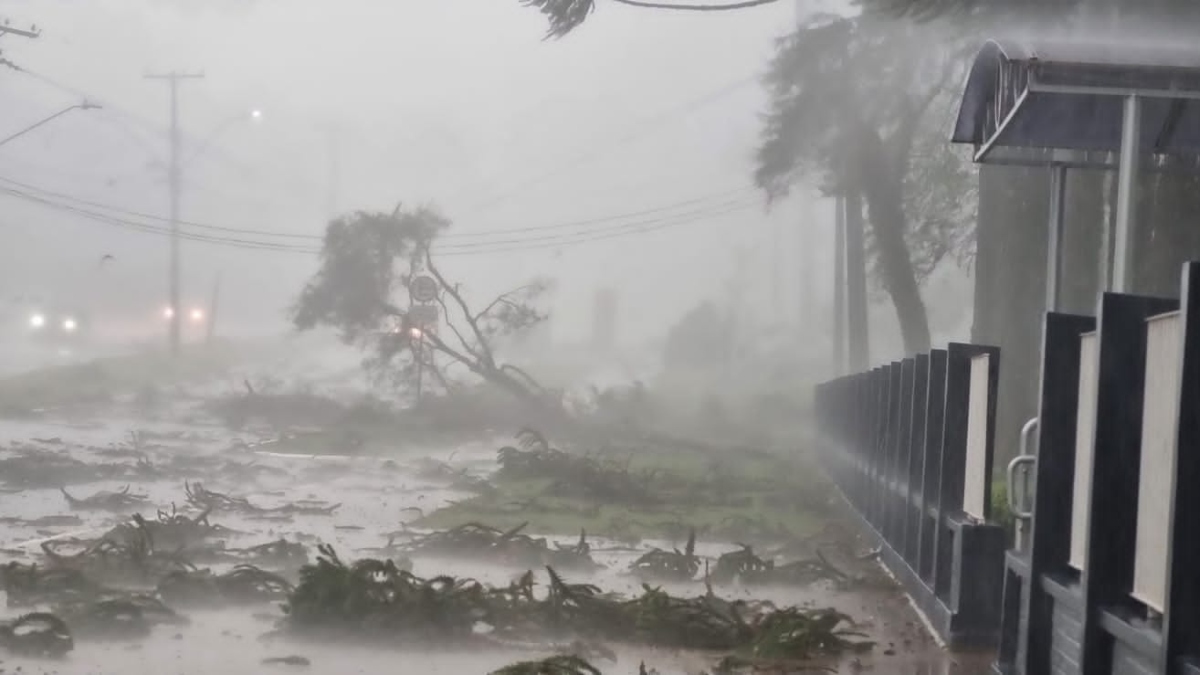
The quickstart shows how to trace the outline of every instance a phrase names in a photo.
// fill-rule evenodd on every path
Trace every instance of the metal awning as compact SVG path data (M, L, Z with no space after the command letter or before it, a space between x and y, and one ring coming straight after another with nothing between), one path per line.
M1137 178L1140 170L1200 168L1200 48L1189 45L1079 42L1028 42L989 40L975 57L966 83L951 142L973 145L975 162L1055 167L1052 173L1047 309L1057 310L1067 167L1117 169L1118 187L1115 231L1104 242L1112 241L1112 256L1106 249L1102 259L1106 289L1126 291L1130 285ZM1183 163L1143 162L1144 157L1186 158Z
M1076 42L1036 43L991 40L978 52L969 74L951 141L974 145L976 162L1103 167L1116 167L1112 155L1121 149L1125 99L1132 94L1142 99L1138 135L1143 154L1193 157L1200 153L1200 49L1188 47L1106 44Z

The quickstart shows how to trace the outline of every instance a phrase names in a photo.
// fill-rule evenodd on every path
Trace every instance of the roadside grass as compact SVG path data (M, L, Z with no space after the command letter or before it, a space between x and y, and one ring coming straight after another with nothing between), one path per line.
M502 470L492 474L479 494L424 515L411 525L423 528L444 529L475 521L506 530L527 522L527 531L550 535L574 535L585 529L590 534L625 542L648 538L685 539L693 527L700 538L759 543L800 540L818 531L828 516L833 497L821 474L804 458L763 453L716 455L687 450L655 450L635 454L589 455L588 459L608 467L609 478L641 485L653 496L647 503L624 503L598 496L580 481L590 480L587 476L554 475L514 476Z
M240 357L240 350L228 345L218 344L186 350L178 359L163 351L149 351L96 359L82 363L47 367L0 379L0 413L11 414L29 413L43 408L104 403L123 393L134 393L149 387L169 386L216 374L236 363Z

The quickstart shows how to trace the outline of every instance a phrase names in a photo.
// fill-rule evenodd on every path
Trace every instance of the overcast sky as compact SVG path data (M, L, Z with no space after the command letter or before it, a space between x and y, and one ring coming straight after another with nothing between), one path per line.
M186 163L184 219L224 227L318 236L331 210L390 209L398 202L435 205L455 222L443 265L478 297L540 274L558 278L556 334L574 338L587 331L594 288L608 284L620 291L622 336L635 341L658 333L704 297L725 298L735 266L730 251L742 248L748 256L739 288L747 307L760 314L775 300L792 309L801 301L802 232L817 250L828 246L831 210L827 204L796 197L767 213L749 180L764 98L758 82L778 38L796 21L791 1L741 12L688 14L633 9L604 1L583 28L559 41L543 41L544 19L515 0L0 0L0 15L19 27L35 22L44 32L39 39L0 38L4 56L40 77L0 68L0 137L76 103L85 92L107 106L101 111L75 111L0 149L0 178L132 211L166 215L167 85L142 75L172 69L203 72L206 78L180 84ZM10 288L56 282L148 316L165 304L166 240L157 234L138 233L0 194L3 282ZM310 254L253 251L184 242L185 297L204 301L218 272L225 281L225 309L240 322L276 323L316 263ZM568 224L594 220L590 225L493 235L486 232ZM270 240L308 248L317 242L299 237ZM827 294L827 274L816 270L817 294ZM258 123L236 120L255 108L264 114ZM782 296L773 294L775 269L782 269ZM244 239L268 237L197 231ZM117 259L100 269L104 253Z

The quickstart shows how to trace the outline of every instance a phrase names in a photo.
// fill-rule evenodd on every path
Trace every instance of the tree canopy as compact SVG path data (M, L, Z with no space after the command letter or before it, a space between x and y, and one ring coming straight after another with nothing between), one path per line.
M870 16L846 17L826 15L814 18L780 41L766 78L770 101L763 125L754 178L769 199L780 198L800 181L815 181L832 193L861 195L869 213L869 248L877 277L895 305L906 347L911 353L928 349L930 339L927 316L919 290L919 284L947 254L967 252L973 211L972 174L968 162L944 140L945 122L953 107L953 87L966 65L965 52L951 47L928 48L945 40L938 29Z
M547 38L561 38L582 25L595 9L596 0L521 0L522 5L537 8L546 18L549 24ZM610 0L616 3L639 8L675 11L702 12L728 11L746 9L774 3L781 0L727 0L723 2L695 3L673 2L657 2L650 0Z
M318 270L302 291L292 311L294 325L301 331L323 326L336 329L343 340L370 351L366 364L378 373L399 382L409 381L419 368L429 372L445 389L451 385L435 356L439 355L509 392L530 399L544 400L547 393L519 368L499 362L495 350L496 342L504 336L525 331L545 319L536 302L549 287L548 281L538 279L497 296L474 309L460 284L450 281L439 268L432 252L435 240L451 223L432 209L405 210L399 207L391 213L359 212L334 220L327 227ZM436 282L437 294L432 304L437 312L437 321L427 324L414 317L408 286L416 274L428 275Z

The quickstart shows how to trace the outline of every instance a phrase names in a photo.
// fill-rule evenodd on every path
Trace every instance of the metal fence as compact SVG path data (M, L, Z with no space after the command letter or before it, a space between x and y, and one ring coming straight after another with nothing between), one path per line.
M822 384L817 388L816 403L821 430L822 458L827 471L855 511L881 539L881 557L944 640L952 646L994 646L998 638L1004 563L1005 531L991 521L991 479L999 349L953 343L946 348Z
M1180 301L1120 294L1103 294L1096 317L1048 313L1044 326L1042 375L1036 453L1014 460L1014 468L1027 467L1027 490L1014 485L1017 511L1024 511L1030 536L1006 554L1002 630L995 672L1007 674L1078 673L1200 673L1200 493L1200 306L1200 262L1185 266ZM1033 508L1023 508L1026 494Z

